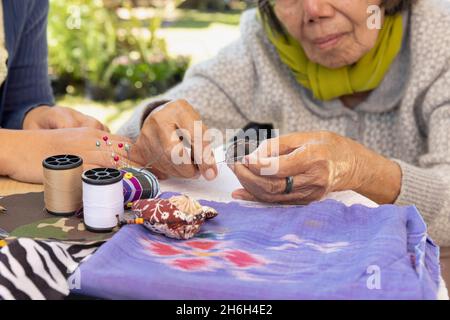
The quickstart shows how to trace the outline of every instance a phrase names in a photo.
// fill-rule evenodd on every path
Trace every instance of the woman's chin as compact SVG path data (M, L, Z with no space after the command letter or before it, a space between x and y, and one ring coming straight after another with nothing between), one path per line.
M337 69L354 64L358 61L358 58L351 59L351 57L341 55L341 54L335 52L335 51L331 51L324 54L324 53L313 55L315 56L308 58L312 61L324 67L331 69Z

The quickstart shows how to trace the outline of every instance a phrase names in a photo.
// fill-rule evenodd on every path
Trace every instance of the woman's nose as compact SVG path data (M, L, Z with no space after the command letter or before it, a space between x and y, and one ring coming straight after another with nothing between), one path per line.
M315 22L321 19L328 18L332 17L334 15L334 11L332 5L326 0L304 0L301 1L303 8L304 17L303 18L305 23Z

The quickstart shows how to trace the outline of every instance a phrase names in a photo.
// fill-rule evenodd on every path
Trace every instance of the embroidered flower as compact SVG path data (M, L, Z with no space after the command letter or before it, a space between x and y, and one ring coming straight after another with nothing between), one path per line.
M174 243L142 238L139 242L144 246L146 254L159 258L159 261L167 265L171 268L186 272L212 271L223 270L237 276L242 276L245 278L250 279L247 275L245 270L249 270L263 266L268 263L266 260L245 250L233 248L232 242L228 241L197 239L181 242ZM234 271L239 270L239 272Z
M174 217L183 219L184 221L184 215L185 217L184 213L179 210L175 210L173 214L174 214Z
M164 220L167 220L169 217L169 213L168 212L164 212L161 214L161 218Z

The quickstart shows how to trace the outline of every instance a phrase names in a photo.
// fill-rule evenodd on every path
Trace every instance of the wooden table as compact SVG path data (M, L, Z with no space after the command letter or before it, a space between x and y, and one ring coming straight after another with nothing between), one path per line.
M0 177L0 197L13 194L18 194L32 192L38 192L43 191L43 185L29 184L15 181L11 179L3 177ZM450 282L450 247L445 248L441 248L441 259L440 259L442 271L442 275L445 281L448 285Z
M31 184L19 182L16 181L5 177L0 177L0 196L5 196L13 194L17 194L33 192L38 192L43 191L43 185Z

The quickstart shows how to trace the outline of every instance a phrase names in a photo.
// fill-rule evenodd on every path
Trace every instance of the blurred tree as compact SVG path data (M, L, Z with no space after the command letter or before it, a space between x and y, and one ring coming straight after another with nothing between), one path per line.
M180 4L179 8L192 9L204 10L221 11L231 10L232 9L231 5L233 1L234 0L185 0Z
M96 100L108 99L112 98L121 100L131 97L141 97L160 93L181 80L190 60L182 57L169 57L164 39L158 37L156 33L160 26L162 17L154 10L148 16L148 11L141 8L134 8L130 0L94 0L90 1L80 0L52 0L51 5L48 30L49 46L49 68L55 93L63 93L80 89L90 98ZM120 8L125 15L119 15Z

